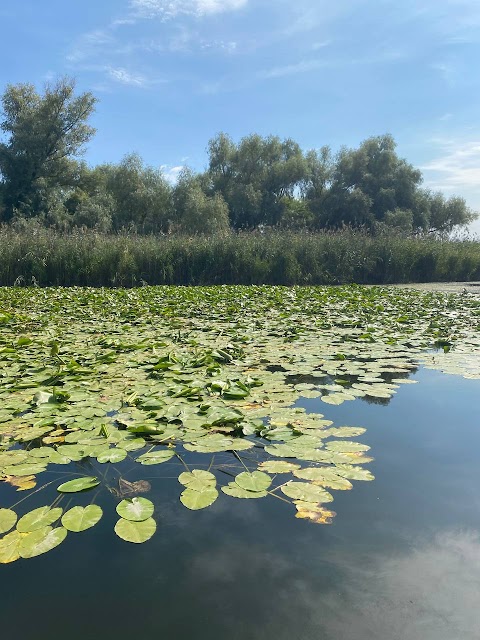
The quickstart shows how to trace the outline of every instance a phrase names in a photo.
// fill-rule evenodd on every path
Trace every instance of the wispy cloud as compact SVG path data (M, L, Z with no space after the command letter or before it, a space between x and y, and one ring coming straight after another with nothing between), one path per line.
M427 184L432 187L450 191L461 188L476 188L480 190L480 140L470 141L460 141L453 139L435 139L430 142L439 149L438 155L432 160L420 168L429 174L427 178Z
M134 15L140 18L152 18L159 17L163 19L170 19L182 14L187 15L201 16L221 13L238 10L247 5L248 0L131 0L130 5L132 11Z
M138 73L132 72L124 68L113 68L111 67L106 69L108 77L115 82L125 85L141 88L147 88L153 85L161 83L166 81L159 79L152 79Z
M107 46L111 46L115 40L113 35L107 30L101 29L97 29L81 36L74 45L70 52L67 56L67 60L72 63L76 63L81 62L98 54L98 52Z

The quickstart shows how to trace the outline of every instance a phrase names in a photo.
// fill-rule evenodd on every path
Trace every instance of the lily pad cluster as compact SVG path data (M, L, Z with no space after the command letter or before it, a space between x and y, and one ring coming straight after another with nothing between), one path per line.
M38 555L59 545L70 532L82 532L98 523L103 511L94 503L97 492L108 491L118 501L116 535L131 543L142 543L154 536L162 507L139 495L151 489L148 481L130 481L122 476L127 468L153 467L159 478L179 477L179 503L193 511L205 509L226 496L237 499L275 498L293 504L297 517L321 524L330 524L336 514L325 506L333 502L333 492L352 489L352 481L373 480L365 465L372 461L367 444L351 440L366 433L360 426L336 426L326 414L306 412L299 404L316 399L325 410L348 401L388 403L421 365L480 379L480 303L473 297L366 287L312 288L238 287L183 288L147 287L135 290L52 289L0 289L0 480L25 493L54 483L59 497L55 506L20 514L0 502L0 563ZM92 490L92 504L62 512L61 499ZM107 469L113 466L119 473L118 487L107 482Z

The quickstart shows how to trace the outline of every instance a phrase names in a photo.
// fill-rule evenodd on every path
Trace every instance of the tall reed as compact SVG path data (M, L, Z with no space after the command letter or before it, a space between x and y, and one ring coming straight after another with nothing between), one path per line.
M0 285L79 286L137 286L144 284L204 285L209 284L257 284L302 285L355 283L376 284L428 281L464 281L480 279L480 242L468 239L445 240L426 237L404 237L395 235L374 237L350 230L334 233L307 234L286 232L259 234L233 234L221 237L109 235L80 231L64 235L43 229L21 233L5 227L0 232Z

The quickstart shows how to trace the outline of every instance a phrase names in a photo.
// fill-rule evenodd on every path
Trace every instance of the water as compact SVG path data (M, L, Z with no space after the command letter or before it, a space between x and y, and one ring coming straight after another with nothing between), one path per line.
M138 467L129 479L150 479L156 506L157 534L145 545L129 545L113 535L116 499L105 491L98 497L106 515L98 526L81 534L70 534L60 548L37 558L1 566L1 635L4 640L67 640L144 638L258 640L478 640L480 636L480 467L479 382L421 369L414 377L421 383L402 387L387 406L357 401L333 407L314 400L303 400L303 406L333 419L336 425L367 426L367 433L357 440L370 444L375 461L369 467L376 476L375 482L355 482L352 492L336 492L332 507L338 514L331 526L314 525L294 518L294 509L276 499L236 500L222 496L211 508L192 513L177 503L181 485L175 480L156 482L151 468ZM1 484L0 499L6 507L22 495ZM55 496L54 485L50 494L39 493L39 506Z

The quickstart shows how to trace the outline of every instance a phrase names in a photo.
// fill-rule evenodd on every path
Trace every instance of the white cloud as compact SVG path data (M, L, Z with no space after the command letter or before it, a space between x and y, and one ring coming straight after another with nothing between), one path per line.
M168 19L182 14L200 16L222 13L237 10L245 6L249 0L131 0L130 7L136 16L144 18L150 18L159 17L164 19Z
M169 183L174 184L176 183L181 172L185 167L184 165L174 166L173 167L168 165L162 165L160 168L164 176Z
M435 139L431 141L439 150L436 157L422 167L422 171L428 172L427 183L431 186L450 191L461 188L470 188L475 187L480 190L480 140L466 141L461 141L449 139Z
M133 86L141 88L145 88L155 82L151 80L140 74L131 72L123 68L108 68L107 72L110 79L116 82L126 85Z

